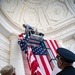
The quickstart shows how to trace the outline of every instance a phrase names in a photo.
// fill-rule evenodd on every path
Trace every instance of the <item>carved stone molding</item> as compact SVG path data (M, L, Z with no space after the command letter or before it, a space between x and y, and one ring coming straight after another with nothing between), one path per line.
M74 15L75 15L75 0L65 0L67 6L70 12Z
M50 4L49 5L47 9L47 14L49 18L49 19L57 21L62 19L65 18L68 12L66 7L65 4L57 1L55 2L54 2Z
M43 6L49 3L51 1L49 0L23 0L24 3L28 6L32 8L38 7L36 8L38 8Z
M6 21L8 22L7 27L8 28L9 26L9 30L11 28L12 33L16 34L16 35L23 32L24 30L22 26L23 23L26 23L32 26L37 28L39 32L43 32L45 34L55 34L54 38L55 37L61 36L61 34L63 34L66 29L68 29L67 27L71 26L70 24L74 23L75 19L73 14L67 9L68 5L66 2L70 2L68 0L64 1L66 0L62 1L64 0L21 0L23 1L17 0L1 0L1 12L2 12L1 14ZM59 30L62 31L64 32L59 33ZM69 5L70 7L72 6L70 5ZM3 22L5 22L4 20Z
M25 12L24 15L24 19L25 23L27 23L31 25L32 26L36 27L37 26L39 22L38 15L36 11L32 9L24 11Z
M17 2L19 1L15 0L1 0L2 5L5 9L5 10L9 12L13 12L15 9L17 5ZM11 10L11 8L12 8L12 9Z

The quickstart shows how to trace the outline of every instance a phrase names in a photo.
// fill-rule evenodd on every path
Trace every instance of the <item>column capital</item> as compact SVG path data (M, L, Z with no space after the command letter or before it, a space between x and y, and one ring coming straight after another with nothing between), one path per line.
M9 37L9 40L11 40L15 38L18 38L18 36L13 34Z

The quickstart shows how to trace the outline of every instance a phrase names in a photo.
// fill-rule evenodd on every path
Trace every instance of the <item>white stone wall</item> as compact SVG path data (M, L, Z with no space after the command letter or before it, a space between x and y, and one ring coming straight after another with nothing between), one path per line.
M10 40L9 42L8 38L5 37L5 36L0 33L0 69L4 66L8 64L9 64L10 60L9 58L10 56Z
M18 43L17 44L18 38L17 37L12 35L10 39L9 39L6 37L1 33L0 34L0 71L1 69L1 68L9 64L13 65L14 66L16 70L15 70L17 75L22 75L20 74L25 75L25 73L24 69L22 56L21 51L19 48ZM0 75L1 75L1 74L0 73Z

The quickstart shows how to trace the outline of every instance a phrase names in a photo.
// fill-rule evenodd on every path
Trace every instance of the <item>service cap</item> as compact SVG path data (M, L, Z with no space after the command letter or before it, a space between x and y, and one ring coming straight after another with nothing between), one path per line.
M69 50L65 48L58 48L57 51L59 55L60 55L62 60L65 62L69 63L73 63L75 60L75 54Z

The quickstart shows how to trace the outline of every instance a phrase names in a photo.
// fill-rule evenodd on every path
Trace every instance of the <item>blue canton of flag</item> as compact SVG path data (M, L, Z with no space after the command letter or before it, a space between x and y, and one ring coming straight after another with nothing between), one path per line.
M20 41L18 41L19 47L20 45L21 50L26 52L27 46L28 48L27 42L28 44L28 37L26 36L27 37L22 37L24 38Z
M35 47L31 46L33 54L38 55L47 55L46 50L46 48L44 48L40 45L37 47Z
M32 52L33 52L33 54L35 54L35 55L47 55L47 53L46 53L46 47L45 46L43 38L40 38L39 36L34 35L30 37L29 42L27 42L31 44ZM34 46L35 44L36 46ZM34 44L32 45L32 44Z

